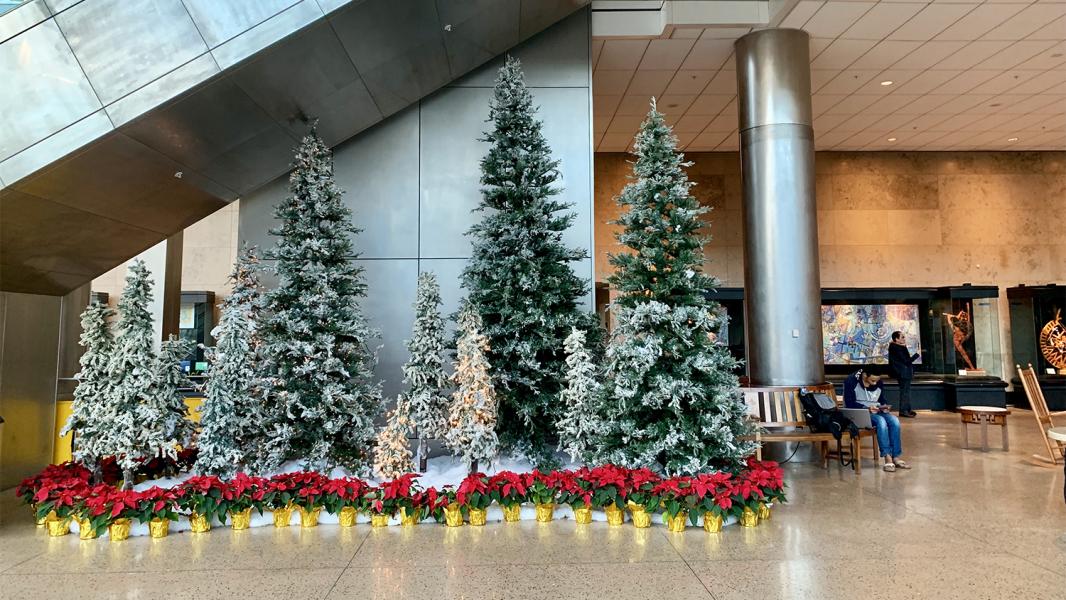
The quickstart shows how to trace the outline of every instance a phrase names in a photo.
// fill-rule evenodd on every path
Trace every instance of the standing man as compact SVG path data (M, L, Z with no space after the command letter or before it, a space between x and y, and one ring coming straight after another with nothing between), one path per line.
M911 407L910 389L914 374L913 364L921 355L917 353L911 354L906 344L906 339L904 333L900 331L893 331L890 345L888 358L890 366L899 384L900 400L899 417L915 418L916 414Z

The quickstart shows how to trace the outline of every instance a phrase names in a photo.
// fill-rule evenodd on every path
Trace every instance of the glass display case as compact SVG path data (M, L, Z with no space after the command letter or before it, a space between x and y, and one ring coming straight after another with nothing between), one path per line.
M190 374L202 374L206 372L207 366L203 346L212 346L214 342L211 333L214 323L215 296L213 292L201 291L186 292L182 291L179 319L180 338L195 343L194 347L182 362L183 368Z
M1031 364L1036 368L1039 375L1066 375L1066 293L1066 286L1051 285L1042 286L1021 286L1007 289L1007 295L1010 305L1010 314L1013 355L1015 363L1024 366Z

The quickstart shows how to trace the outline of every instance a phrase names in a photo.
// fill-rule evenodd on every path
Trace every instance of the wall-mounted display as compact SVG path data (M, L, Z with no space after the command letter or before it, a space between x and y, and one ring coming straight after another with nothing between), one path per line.
M824 361L827 365L865 364L872 363L882 364L887 363L888 348L893 331L902 331L906 337L911 353L920 353L920 339L919 308L917 304L831 304L822 306L822 341Z

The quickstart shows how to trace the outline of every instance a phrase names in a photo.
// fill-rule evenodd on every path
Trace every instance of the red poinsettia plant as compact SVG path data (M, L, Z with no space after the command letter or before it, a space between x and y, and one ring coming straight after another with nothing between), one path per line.
M22 480L15 490L15 495L27 504L36 504L35 497L40 489L46 484L56 484L60 482L65 482L67 487L73 486L73 481L80 481L85 484L89 483L92 476L90 471L79 463L69 461L60 464L48 465L40 473Z
M527 498L527 491L526 480L522 475L509 471L502 471L489 478L490 494L495 501L503 507L508 508L521 505Z
M306 472L291 473L291 480L295 485L295 495L293 499L293 504L308 512L323 506L324 500L324 487L329 479L317 472Z
M225 508L223 496L229 486L215 476L194 476L179 485L175 491L178 506L187 513L195 513L203 516L209 520L217 517L221 522L225 522Z
M276 509L283 509L291 507L297 492L297 485L292 479L292 473L274 475L264 485L264 491L263 504L265 508Z
M369 487L367 483L357 478L339 478L326 481L322 486L322 503L326 510L333 514L339 514L342 508L352 507L359 511L365 511L367 503L364 497Z
M60 519L71 517L79 504L88 493L89 486L85 480L77 477L70 477L63 479L47 479L41 482L32 499L35 508L35 519L42 519L54 511L56 516Z
M628 470L626 486L628 491L628 500L650 512L654 512L658 510L661 500L658 494L652 492L662 480L661 476L648 468L640 468Z
M456 492L456 501L463 507L464 511L469 509L484 510L488 508L492 501L491 491L489 479L485 474L478 472L469 475L461 482Z
M148 523L156 519L178 521L177 506L177 497L174 491L154 486L140 492L135 492L136 496L128 499L134 502L132 514L140 523Z
M691 511L698 506L700 498L697 490L693 486L693 478L685 476L676 476L661 481L654 486L651 493L657 496L664 515L670 518L674 518L683 511Z
M588 476L589 472L587 468L582 468L575 472L565 471L558 471L560 477L556 480L557 486L557 492L556 499L558 503L569 505L573 508L583 508L592 506L594 493L594 487Z
M121 491L108 484L103 483L91 487L76 509L75 516L80 520L79 527L86 525L94 531L94 535L99 536L113 520L111 514L112 506L110 498L114 494Z
M266 479L258 477L252 477L242 472L236 474L232 479L225 483L221 498L218 504L219 519L224 523L226 514L231 512L236 513L252 508L263 514L263 510L268 483Z
M698 490L699 500L696 511L690 514L690 518L699 513L711 513L724 518L735 513L732 497L734 493L732 474L723 472L698 475L695 479L695 486ZM692 524L696 524L694 518Z
M414 481L418 475L413 473L409 473L393 480L384 482L380 486L371 489L369 510L375 514L395 515L401 507L411 511L414 507L413 499L415 493L421 490Z
M457 491L453 485L446 485L437 491L436 506L430 510L430 514L437 523L444 523L446 519L445 514L445 509L450 505L458 502L457 497Z
M593 506L601 508L613 504L619 508L624 508L629 491L628 482L628 472L625 468L613 465L604 465L589 470L585 476L593 492L591 502Z
M450 490L450 494L442 492L434 487L430 487L424 490L420 490L415 492L412 497L413 508L411 513L415 515L415 521L420 521L427 516L431 516L439 522L443 520L443 509L451 502L456 501L456 496L457 492L453 489Z
M783 471L776 461L757 461L753 457L748 459L748 470L740 475L750 481L762 491L765 500L775 502L787 502L783 477Z
M557 502L560 488L570 474L562 471L553 471L549 473L543 473L535 468L533 471L525 475L525 479L528 500L537 504L551 504Z

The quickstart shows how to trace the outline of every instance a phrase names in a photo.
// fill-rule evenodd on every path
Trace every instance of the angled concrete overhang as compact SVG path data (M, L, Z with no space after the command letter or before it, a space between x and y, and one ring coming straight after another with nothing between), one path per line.
M295 144L314 117L327 144L338 144L463 75L588 4L586 0L230 0L34 0L0 16L0 248L0 290L55 295L69 291L287 171Z

